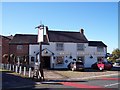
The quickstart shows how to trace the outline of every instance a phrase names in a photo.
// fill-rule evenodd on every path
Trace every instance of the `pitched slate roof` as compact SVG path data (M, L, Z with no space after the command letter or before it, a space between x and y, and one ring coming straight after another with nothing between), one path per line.
M29 34L16 34L10 42L10 44L37 44L37 38L38 36L37 35ZM43 37L45 37L44 40L46 43L47 41L46 36Z
M101 41L89 41L89 46L98 46L107 47L107 45L106 45Z
M64 31L48 31L48 37L50 42L67 42L80 43L88 43L88 41L85 36L86 35L81 34L80 32L76 32Z
M14 38L13 37L12 35L10 36L6 36L0 35L0 38L5 38L10 40Z

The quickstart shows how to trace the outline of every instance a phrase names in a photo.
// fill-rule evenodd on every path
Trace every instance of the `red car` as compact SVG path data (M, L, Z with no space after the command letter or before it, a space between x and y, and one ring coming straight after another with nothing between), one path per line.
M110 70L113 66L111 63L107 62L97 62L91 65L93 66L90 66L94 69L105 70Z

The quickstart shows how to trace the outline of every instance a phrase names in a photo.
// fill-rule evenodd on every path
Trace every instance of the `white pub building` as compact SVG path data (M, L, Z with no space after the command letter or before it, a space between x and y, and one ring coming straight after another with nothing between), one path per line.
M46 33L43 38L42 48L41 52L42 51L43 66L44 68L55 69L62 69L67 68L68 64L73 61L77 61L79 60L83 62L85 67L86 68L90 68L92 64L96 62L101 59L104 60L106 60L105 55L106 57L107 51L107 46L101 41L88 41L88 40L85 36L83 28L82 30L81 28L80 32L64 31L62 31L48 30L48 27L46 27L45 31ZM39 56L40 49L40 45L38 44L29 44L29 63L32 67L34 63L35 63L37 59L40 61Z

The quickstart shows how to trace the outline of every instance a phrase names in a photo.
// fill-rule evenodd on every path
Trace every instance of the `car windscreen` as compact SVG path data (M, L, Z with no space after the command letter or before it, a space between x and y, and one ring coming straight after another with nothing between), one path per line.
M83 65L83 62L76 62L76 65Z

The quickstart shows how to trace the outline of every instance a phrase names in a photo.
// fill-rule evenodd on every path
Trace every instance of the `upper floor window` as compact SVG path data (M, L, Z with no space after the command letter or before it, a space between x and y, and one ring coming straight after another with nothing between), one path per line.
M104 48L102 47L97 47L97 52L104 52Z
M84 44L77 44L77 50L80 51L84 51Z
M17 45L17 50L22 50L23 49L23 45Z
M64 46L63 43L57 43L56 46L56 50L59 51L63 51L64 50Z

